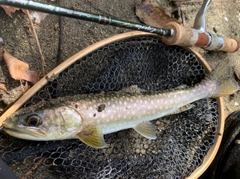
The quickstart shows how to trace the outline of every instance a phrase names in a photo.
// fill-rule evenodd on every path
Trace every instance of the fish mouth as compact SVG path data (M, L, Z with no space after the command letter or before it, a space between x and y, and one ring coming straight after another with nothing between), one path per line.
M22 134L18 134L21 132L19 130L12 128L6 127L2 127L3 129L2 130L10 135L18 137Z
M30 134L29 134L26 132L20 132L22 131L14 128L11 128L3 126L3 131L10 135L11 136L22 139L27 140L40 140L42 139L38 138L40 136L36 134L35 136L34 132Z
M1 130L6 131L10 131L17 132L17 130L12 128L4 127L2 127Z
M13 128L6 127L2 127L2 129L3 131L11 136L17 137L18 138L22 138L20 134L19 135L19 131Z
M2 128L1 130L6 132L10 131L11 132L17 132L19 131L13 128L3 127Z

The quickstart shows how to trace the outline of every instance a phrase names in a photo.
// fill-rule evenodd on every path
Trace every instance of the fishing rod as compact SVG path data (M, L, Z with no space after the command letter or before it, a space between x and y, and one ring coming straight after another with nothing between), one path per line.
M163 26L166 28L157 28L152 26L148 26L132 22L125 21L108 17L103 15L99 15L82 11L70 9L38 2L36 2L29 0L0 0L0 4L5 5L21 8L37 11L43 12L56 15L64 16L83 20L90 21L105 25L110 25L120 27L147 32L154 33L160 36L165 44L170 45L176 45L184 47L188 47L193 46L201 47L207 50L223 51L228 52L235 52L239 50L240 46L239 42L235 39L222 37L212 33L205 32L205 14L208 6L212 0L204 0L202 7L199 12L196 18L195 23L196 29L182 26L175 22L170 22ZM202 25L204 28L201 28Z

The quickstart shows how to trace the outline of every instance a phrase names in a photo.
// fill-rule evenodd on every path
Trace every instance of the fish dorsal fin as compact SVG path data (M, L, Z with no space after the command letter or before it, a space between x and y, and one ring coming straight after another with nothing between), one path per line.
M132 85L128 87L126 87L124 88L119 91L121 93L130 93L128 94L136 93L134 94L138 93L136 94L142 94L140 93L145 92L145 90L140 88L136 85Z
M181 85L176 87L175 89L184 89L188 87L186 84L181 84Z
M195 105L190 103L190 104L185 105L179 108L175 111L171 114L176 114L187 111L188 110L194 107L195 107Z
M95 148L104 148L106 145L106 143L105 143L103 135L101 131L98 126L94 125L90 125L85 127L84 128L81 132L77 134L77 136L81 141L87 145L92 147Z
M140 123L134 127L135 132L136 131L143 136L149 139L156 139L155 127L152 123L148 122L142 122Z

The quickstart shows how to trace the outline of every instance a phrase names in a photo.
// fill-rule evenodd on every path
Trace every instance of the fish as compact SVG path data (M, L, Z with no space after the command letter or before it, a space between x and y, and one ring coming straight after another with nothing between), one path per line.
M180 87L167 90L156 91L148 92L150 91L139 90L136 86L135 90L124 90L113 92L108 92L93 94L81 94L73 96L63 97L40 102L36 104L19 110L6 119L3 123L3 130L10 135L22 139L40 141L74 139L78 139L87 145L96 148L101 148L106 147L106 143L104 139L104 135L131 128L148 139L156 139L155 127L151 121L176 112L181 112L181 109L189 109L186 106L198 100L206 98L213 98L232 94L239 90L239 82L236 80L234 71L230 68L224 71L224 65L220 65L208 75L200 82L194 86Z

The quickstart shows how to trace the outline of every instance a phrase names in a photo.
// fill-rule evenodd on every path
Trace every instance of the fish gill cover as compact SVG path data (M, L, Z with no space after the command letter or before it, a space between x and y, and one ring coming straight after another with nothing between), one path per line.
M157 127L157 140L149 140L142 137L131 129L105 135L105 139L108 146L103 149L96 149L89 147L77 140L37 142L16 139L2 133L0 135L0 156L13 170L19 178L56 178L60 179L69 178L175 178L184 178L188 176L197 168L201 165L205 156L214 143L218 125L218 105L216 99L203 99L194 103L194 107L182 113L164 117L153 122ZM31 106L42 100L70 95L92 93L99 93L103 91L117 91L132 85L136 85L140 88L149 91L161 90L173 88L184 84L189 85L193 85L201 81L205 76L205 70L194 55L188 51L179 47L173 46L166 46L159 38L148 36L144 37L136 37L112 43L105 46L95 51L80 59L70 66L60 74L58 78L50 81L29 100L25 103L23 107Z

